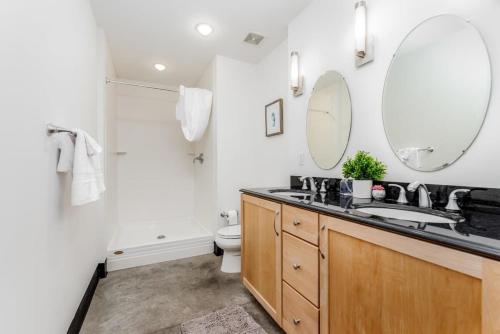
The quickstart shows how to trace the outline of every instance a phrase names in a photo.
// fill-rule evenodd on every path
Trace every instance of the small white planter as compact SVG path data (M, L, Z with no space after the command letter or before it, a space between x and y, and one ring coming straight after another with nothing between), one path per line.
M386 196L386 191L384 190L372 190L372 197L376 200L383 200Z
M353 180L353 197L367 199L371 198L371 193L373 184L373 180Z

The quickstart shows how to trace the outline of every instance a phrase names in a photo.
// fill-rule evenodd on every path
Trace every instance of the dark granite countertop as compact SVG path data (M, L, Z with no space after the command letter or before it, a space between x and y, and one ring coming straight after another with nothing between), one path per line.
M443 224L419 223L411 221L385 218L360 212L355 209L365 206L376 207L392 207L403 208L413 211L426 211L411 205L397 204L392 200L381 201L356 199L350 196L340 196L336 191L320 194L311 195L306 193L289 196L269 192L278 188L259 188L257 189L240 189L241 192L307 209L312 210L328 215L346 219L356 223L367 225L452 248L494 259L500 261L500 213L487 207L483 208L477 205L468 207L459 214L451 215L438 207L433 211L459 221L454 224ZM285 186L278 189L287 189Z

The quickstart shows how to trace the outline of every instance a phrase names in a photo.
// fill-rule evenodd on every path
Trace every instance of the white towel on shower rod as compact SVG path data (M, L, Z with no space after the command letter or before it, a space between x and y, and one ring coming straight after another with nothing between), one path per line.
M101 194L105 191L104 176L100 164L99 155L102 151L101 146L86 132L79 129L75 129L76 136L75 143L75 150L73 168L73 178L71 194L71 201L73 206L83 205L98 200Z
M183 133L186 139L191 142L199 140L203 135L209 122L212 104L212 92L206 89L194 88L188 88L180 85L179 94L179 100L176 107L176 117L181 123Z

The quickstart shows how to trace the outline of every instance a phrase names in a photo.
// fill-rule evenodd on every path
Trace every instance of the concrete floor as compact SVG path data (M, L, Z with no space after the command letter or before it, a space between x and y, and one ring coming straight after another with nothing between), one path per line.
M88 334L128 333L139 334L164 334L181 333L180 324L188 320L202 316L221 308L234 304L243 306L250 315L270 334L283 333L263 309L247 291L240 282L240 274L225 274L219 271L221 258L210 255L196 257L117 271L109 273L107 278L100 281L85 320L81 333Z

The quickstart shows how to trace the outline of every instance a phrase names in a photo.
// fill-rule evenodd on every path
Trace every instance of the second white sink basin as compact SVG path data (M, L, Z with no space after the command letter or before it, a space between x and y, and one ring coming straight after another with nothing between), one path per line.
M370 214L381 217L418 222L424 223L445 224L453 224L457 223L457 221L436 215L413 211L403 210L389 208L368 207L364 208L358 208L355 210L364 213Z

